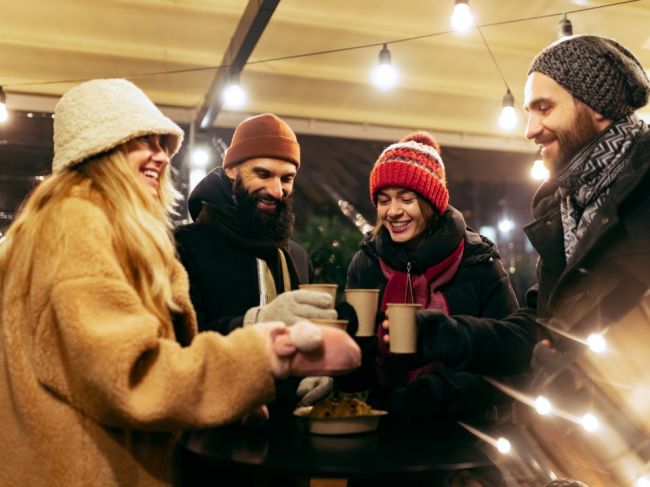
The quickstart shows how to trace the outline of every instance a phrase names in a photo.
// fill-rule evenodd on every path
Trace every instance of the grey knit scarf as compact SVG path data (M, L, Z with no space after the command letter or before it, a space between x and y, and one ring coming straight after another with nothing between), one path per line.
M579 152L557 177L561 202L561 216L564 233L565 256L568 263L593 220L606 199L612 185L630 159L631 150L638 137L644 130L645 124L632 113L620 119L605 130L596 140Z

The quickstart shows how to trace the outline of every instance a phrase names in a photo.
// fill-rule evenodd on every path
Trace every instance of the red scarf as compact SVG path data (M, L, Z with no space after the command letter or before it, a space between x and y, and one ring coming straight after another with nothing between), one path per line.
M436 309L449 314L447 302L445 297L439 288L450 281L456 273L461 262L464 250L464 238L460 242L450 255L440 262L426 269L423 274L413 275L407 272L398 271L392 268L380 258L380 264L382 271L388 282L385 288L380 310L385 311L388 303L421 303L424 309ZM382 371L390 352L388 346L383 339L385 332L380 323L377 330L378 348L377 362L380 382L387 386L387 377ZM409 371L404 379L406 383L411 382L421 375L430 373L437 369L442 368L442 364L432 363L419 368Z

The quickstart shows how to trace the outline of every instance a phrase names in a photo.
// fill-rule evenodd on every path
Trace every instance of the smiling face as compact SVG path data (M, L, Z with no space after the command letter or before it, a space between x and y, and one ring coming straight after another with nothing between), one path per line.
M275 213L279 202L291 195L297 170L294 164L283 160L268 158L254 158L233 167L226 168L225 172L231 180L239 180L242 187L249 195L256 197L258 210L270 213Z
M427 221L421 209L417 193L405 188L395 187L388 187L380 190L377 194L377 210L378 218L381 223L388 231L392 240L397 243L406 243L417 244L422 237L427 226Z
M154 196L158 196L160 189L160 183L162 176L170 161L166 146L164 143L164 136L158 135L148 135L132 139L126 143L126 157L127 161L137 176L142 185Z
M556 173L568 164L575 155L611 124L611 120L606 118L575 98L566 90L551 78L538 72L533 72L528 77L525 88L525 107L528 112L528 121L526 131L526 137L533 140L542 147L541 154L552 173Z

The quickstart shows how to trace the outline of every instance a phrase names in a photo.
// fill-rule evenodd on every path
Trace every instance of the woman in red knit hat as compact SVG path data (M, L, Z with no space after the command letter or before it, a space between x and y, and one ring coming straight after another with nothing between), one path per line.
M472 317L503 318L518 308L517 301L494 244L466 226L462 213L448 204L449 196L446 184L445 168L437 142L427 132L416 132L389 146L381 153L370 174L370 194L377 211L377 223L373 231L366 236L348 268L347 288L380 288L380 310L385 311L388 303L419 303L423 308L415 314L418 327L418 352L410 356L391 355L389 349L388 322L378 323L377 337L359 338L364 353L362 369L341 381L341 387L348 389L370 388L369 400L375 407L388 409L390 418L412 423L419 428L425 425L453 422L457 419L486 419L494 412L497 396L480 375L509 375L519 373L527 366L535 337L534 330L473 326Z

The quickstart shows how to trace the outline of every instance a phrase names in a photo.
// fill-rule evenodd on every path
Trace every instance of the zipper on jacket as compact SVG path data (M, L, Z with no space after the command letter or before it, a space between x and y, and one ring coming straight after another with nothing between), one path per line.
M406 281L405 294L404 303L408 303L408 295L410 292L411 303L415 303L414 294L412 285L411 274L411 270L412 264L408 261L406 266L407 272L407 277Z

